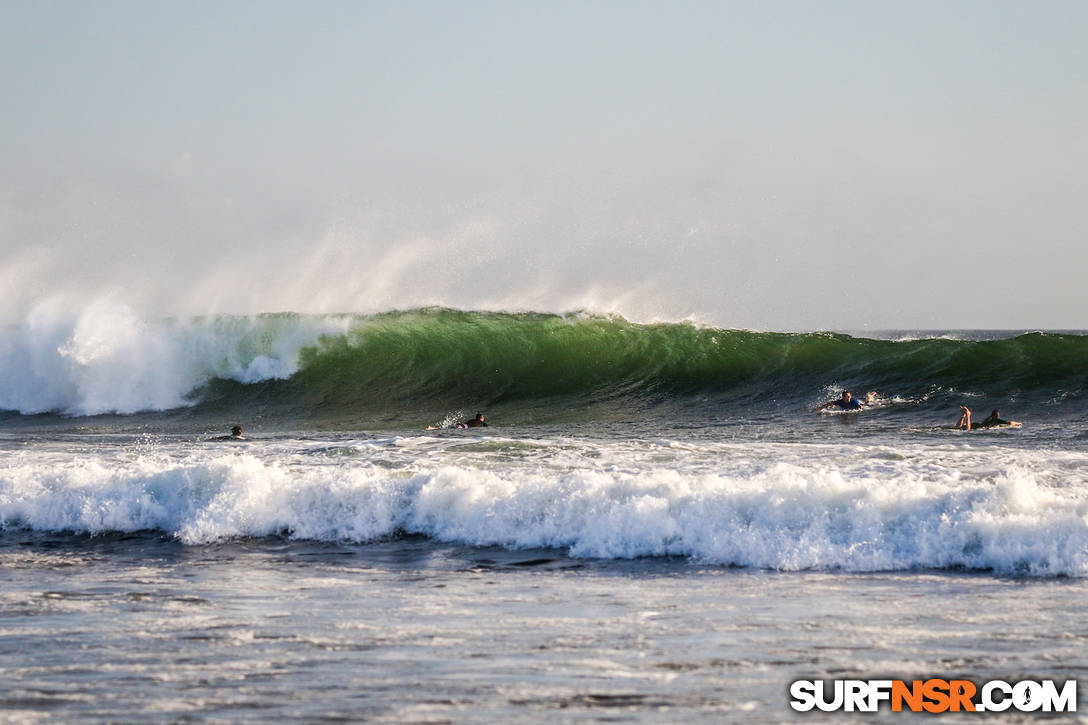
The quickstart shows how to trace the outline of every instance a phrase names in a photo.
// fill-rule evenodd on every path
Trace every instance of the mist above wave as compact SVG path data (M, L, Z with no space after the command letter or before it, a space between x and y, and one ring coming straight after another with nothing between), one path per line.
M287 378L297 371L300 350L326 334L342 334L350 324L348 318L332 316L306 318L290 315L277 315L151 320L144 319L128 306L107 298L98 298L76 312L60 305L38 305L23 323L0 330L0 408L27 414L57 412L75 416L171 409L193 404L189 392L213 379L229 379L244 383Z

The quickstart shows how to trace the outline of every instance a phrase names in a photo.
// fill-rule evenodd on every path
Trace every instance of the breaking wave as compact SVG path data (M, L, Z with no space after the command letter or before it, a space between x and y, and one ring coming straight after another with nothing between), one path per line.
M908 469L846 473L832 464L800 465L783 459L746 467L735 463L700 472L658 468L625 471L607 467L547 472L513 468L486 470L460 465L440 465L399 472L365 462L302 466L285 458L266 459L247 453L217 452L181 461L149 456L125 460L64 458L44 464L29 454L10 458L0 476L0 530L24 529L92 533L158 530L193 545L240 537L285 536L298 539L362 542L409 533L444 541L512 548L555 547L577 557L612 558L677 555L708 563L793 571L806 569L860 571L948 568L983 569L1012 574L1088 576L1088 503L1082 488L1032 471L1030 460L1008 466L999 474L973 480L951 467L942 475L923 477ZM1080 458L1069 465L1083 467L1083 454L1063 454Z
M0 409L26 414L57 413L71 416L165 410L200 405L239 410L259 398L262 404L329 418L392 406L412 408L523 404L572 395L588 404L616 401L656 402L680 396L741 397L774 390L778 398L794 397L805 402L831 384L872 386L920 392L937 387L980 390L996 394L1032 391L1045 398L1080 394L1088 380L1082 361L1088 358L1088 336L1036 333L994 340L932 339L882 340L827 333L778 333L708 328L686 323L636 324L618 317L585 314L499 313L425 309L369 315L304 316L292 314L143 321L124 308L93 304L73 319L40 314L0 333Z

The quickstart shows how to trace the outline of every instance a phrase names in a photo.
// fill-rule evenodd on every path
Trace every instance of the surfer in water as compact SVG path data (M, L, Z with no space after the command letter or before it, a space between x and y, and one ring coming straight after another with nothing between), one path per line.
M474 418L457 424L457 428L487 427L484 414L479 412L478 411Z
M452 427L458 429L464 429L476 427L487 427L484 414L478 412L473 419L455 423ZM430 425L424 430L437 430L436 426Z
M231 429L231 434L228 436L220 436L210 440L216 441L239 440L247 440L242 436L243 428L239 425L234 425Z
M844 390L839 398L825 403L814 409L818 412L832 407L836 407L841 410L860 410L868 405L872 405L876 396L876 392L869 392L866 396L864 403L853 397L850 391Z
M971 418L972 414L971 410L965 406L960 406L961 412L960 418L954 429L963 430L976 430L997 427L1021 427L1021 422L1004 420L1000 418L1000 411L994 408L991 415L979 423L973 423Z

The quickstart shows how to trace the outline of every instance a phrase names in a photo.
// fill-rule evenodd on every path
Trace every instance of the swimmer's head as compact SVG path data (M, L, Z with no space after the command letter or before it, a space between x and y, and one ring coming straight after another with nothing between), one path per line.
M240 425L236 425L231 428L231 432L232 436L239 437L242 435L243 430Z

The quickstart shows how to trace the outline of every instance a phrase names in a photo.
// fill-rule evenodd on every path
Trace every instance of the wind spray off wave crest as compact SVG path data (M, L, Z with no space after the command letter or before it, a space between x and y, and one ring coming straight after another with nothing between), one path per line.
M292 315L274 315L154 320L143 319L130 307L109 296L99 297L76 311L56 300L39 303L22 323L0 330L0 409L29 414L56 412L74 416L166 410L194 404L190 392L213 379L229 379L247 383L290 377L298 369L299 351L326 334L343 334L349 322L337 316L302 318Z

